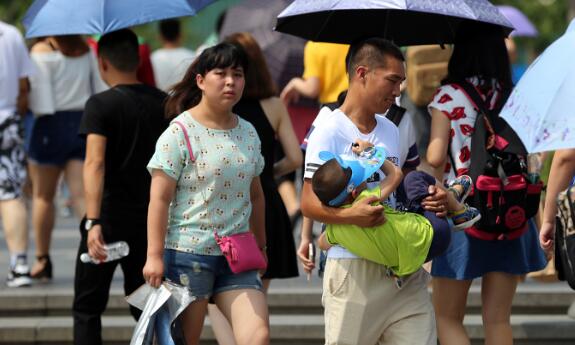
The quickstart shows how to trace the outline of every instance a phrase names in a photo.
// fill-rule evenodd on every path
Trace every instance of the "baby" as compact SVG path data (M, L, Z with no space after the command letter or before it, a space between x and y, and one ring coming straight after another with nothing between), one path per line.
M384 205L386 221L383 225L370 228L361 228L355 225L327 224L326 230L320 237L318 242L321 249L326 250L333 245L341 245L354 254L366 259L387 266L398 277L408 275L418 270L423 263L442 253L449 244L452 230L462 230L471 226L481 218L479 211L463 203L471 188L471 177L463 175L449 183L447 202L448 218L439 218L432 212L424 211L420 204L423 199L429 195L429 186L434 185L445 190L432 176L420 171L414 171L406 175L403 183L409 212L403 212ZM358 157L340 157L326 151L320 152L320 158L326 161L315 173L312 179L312 189L323 204L333 207L350 207L353 202L375 195L383 203L402 182L402 171L386 158L386 151L381 147L375 147L366 142L357 141L352 150ZM367 189L367 181L379 168L386 176L377 188Z

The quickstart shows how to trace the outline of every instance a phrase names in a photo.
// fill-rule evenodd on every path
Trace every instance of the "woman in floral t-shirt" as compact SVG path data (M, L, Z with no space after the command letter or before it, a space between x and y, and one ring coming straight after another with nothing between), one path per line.
M260 141L253 126L232 112L232 108L241 98L245 83L244 74L248 65L244 52L231 44L223 43L207 49L192 63L182 81L173 87L166 105L166 113L171 114L180 113L158 140L154 154L148 165L152 178L148 223L148 250L147 261L143 271L146 281L155 288L160 285L163 277L188 287L197 299L182 314L183 331L188 344L198 344L209 299L213 300L231 324L237 345L248 344L264 345L269 343L268 311L259 273L255 270L234 274L215 241L214 228L220 236L252 231L261 250L265 256L266 241L264 223L264 198L259 176L263 169L264 162L260 152ZM191 163L183 131L176 121L185 126L196 162Z
M512 344L513 340L510 323L511 306L519 276L545 267L545 259L538 246L536 229L532 226L528 232L516 240L486 241L472 237L463 231L452 233L452 241L445 253L435 258L432 263L433 297L439 339L442 345L458 345L471 343L463 325L467 295L473 279L482 277L482 310L486 344ZM436 178L445 181L460 175L467 174L470 166L471 144L477 112L459 85L465 82L472 83L492 108L505 100L500 98L508 94L512 87L510 67L502 30L498 27L475 23L461 26L458 31L452 57L449 62L448 75L429 106L432 119L430 142L427 153L427 160L434 169Z

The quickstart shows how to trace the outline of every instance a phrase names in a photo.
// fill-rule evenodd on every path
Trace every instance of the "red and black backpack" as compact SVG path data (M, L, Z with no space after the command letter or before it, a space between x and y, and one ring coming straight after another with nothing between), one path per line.
M527 231L527 220L537 214L542 187L542 181L529 181L527 173L527 165L526 160L527 152L523 144L513 129L498 115L509 95L507 94L500 97L495 107L491 110L482 98L474 85L466 81L456 85L464 92L477 111L477 115L471 141L470 167L467 173L474 181L473 189L466 202L470 205L480 210L482 218L472 227L465 230L468 235L485 240L509 240L517 238ZM453 166L455 165L450 154Z

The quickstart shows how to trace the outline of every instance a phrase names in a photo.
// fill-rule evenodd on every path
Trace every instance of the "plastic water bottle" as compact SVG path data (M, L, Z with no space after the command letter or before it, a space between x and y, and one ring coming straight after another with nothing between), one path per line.
M130 250L128 244L124 241L120 241L116 242L110 243L104 246L107 254L106 259L102 261L92 258L89 253L85 253L81 254L80 259L83 263L89 263L98 264L102 262L107 262L117 260L122 258L128 255Z

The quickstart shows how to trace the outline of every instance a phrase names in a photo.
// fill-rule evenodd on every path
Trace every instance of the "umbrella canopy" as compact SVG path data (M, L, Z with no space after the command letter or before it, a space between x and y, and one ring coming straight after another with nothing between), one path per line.
M528 152L540 152L568 148L575 148L575 123L573 119L575 108L575 68L573 62L575 58L575 19L570 25L565 34L548 47L528 69L522 77L510 96L500 114L517 133L523 142Z
M27 38L43 36L78 34L103 34L124 28L164 19L182 16L194 15L200 10L215 0L168 0L164 1L158 0L36 0L29 8L23 20Z
M521 37L534 37L538 36L538 31L532 23L527 17L527 16L518 9L512 6L506 5L499 5L497 7L502 14L508 19L515 29L511 32L510 36Z
M339 43L350 43L359 38L369 36L378 36L391 40L399 45L442 44L453 42L457 28L462 21L469 20L482 22L503 27L507 35L514 27L488 0L318 0L314 1L304 0L296 0L278 16L276 30L315 41Z
M277 15L292 1L289 0L245 0L239 4L229 8L226 13L226 16L220 34L222 38L230 34L237 32L248 32L253 35L255 39L261 47L273 79L280 89L284 87L293 77L299 77L303 72L303 52L305 41L299 38L278 33L273 30Z

